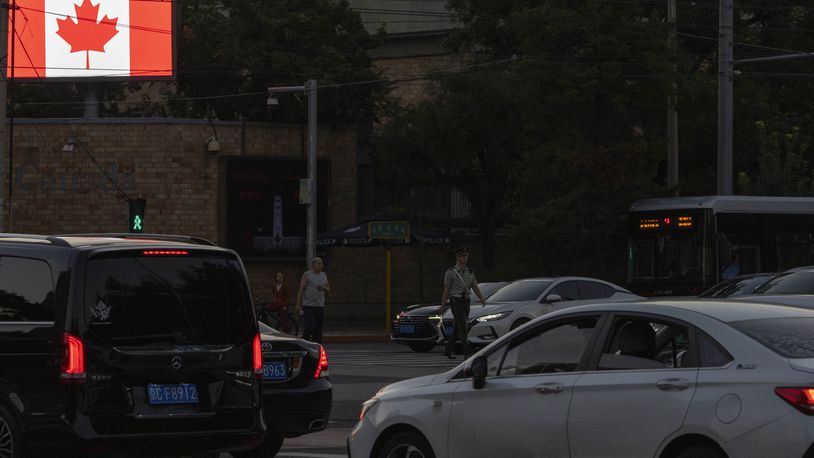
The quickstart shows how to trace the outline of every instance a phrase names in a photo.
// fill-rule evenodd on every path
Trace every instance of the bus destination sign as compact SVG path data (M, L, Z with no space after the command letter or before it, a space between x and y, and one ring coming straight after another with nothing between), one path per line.
M692 216L665 216L663 217L652 217L640 218L638 221L638 228L643 231L653 231L664 230L669 228L674 229L691 229L694 225Z

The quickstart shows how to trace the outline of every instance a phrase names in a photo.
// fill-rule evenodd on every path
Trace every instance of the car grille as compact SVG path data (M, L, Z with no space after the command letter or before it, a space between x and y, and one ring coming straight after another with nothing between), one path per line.
M393 330L394 337L411 338L422 338L436 336L437 333L434 322L430 320L425 316L401 316ZM411 326L415 327L413 333L406 332L402 333L402 326L406 327Z

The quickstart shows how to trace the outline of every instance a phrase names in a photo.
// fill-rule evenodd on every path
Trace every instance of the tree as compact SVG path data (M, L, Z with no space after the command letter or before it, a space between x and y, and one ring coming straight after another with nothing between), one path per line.
M373 69L367 50L375 46L378 41L366 32L358 15L349 8L347 1L317 0L192 0L182 3L184 25L180 35L180 70L178 76L178 96L183 99L173 105L177 115L226 119L269 120L284 122L304 122L307 107L295 96L281 97L275 110L267 109L265 92L268 87L302 85L307 79L317 79L320 87L318 108L320 123L353 123L374 113L379 99L385 94L385 84L352 84L341 87L327 88L354 82L378 80L382 77ZM242 93L261 93L254 97L227 97Z
M432 98L398 112L379 129L374 139L374 168L378 171L381 180L395 186L422 184L445 184L459 189L471 202L473 224L479 229L483 245L484 266L488 269L494 268L495 254L495 232L506 214L508 197L511 191L510 183L518 165L521 152L519 130L523 124L522 113L516 109L521 95L513 89L513 72L509 69L483 70L437 81Z
M652 40L652 33L663 31L652 8L630 8L593 2L453 0L450 4L460 15L463 26L450 42L454 48L473 57L473 68L488 69L439 79L435 97L384 125L377 149L382 165L389 167L392 174L457 186L472 202L474 223L481 225L485 260L491 268L496 227L506 224L523 259L534 259L533 270L542 270L539 259L564 268L573 257L599 254L604 243L624 230L625 210L636 193L654 191L654 145L663 151L664 100L673 76L670 71L671 60L660 57L667 53L666 40ZM491 160L488 165L476 155L479 151Z
M759 136L759 154L757 158L757 171L751 175L744 171L738 173L738 184L743 194L758 195L785 196L802 196L811 194L812 170L808 161L804 159L808 151L808 141L801 135L799 127L792 127L789 132L782 134L777 131L768 132L765 123L759 121L756 126Z

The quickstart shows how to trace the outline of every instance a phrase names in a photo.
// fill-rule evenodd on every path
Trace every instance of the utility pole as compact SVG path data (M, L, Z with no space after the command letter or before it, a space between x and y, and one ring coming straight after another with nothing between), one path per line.
M3 156L5 141L8 135L6 114L7 96L7 85L8 77L7 72L9 60L8 47L8 26L9 0L0 0L0 52L5 57L0 62L3 68L0 80L0 232L6 232L4 220L4 199L2 187L2 170ZM10 173L12 173L9 168L9 180L11 180Z
M317 135L317 82L313 79L309 79L305 84L308 101L308 174L310 189L310 200L307 211L307 231L306 264L309 269L311 261L316 256L316 219L317 215L316 211L317 201L317 163L316 159Z
M317 80L310 79L302 86L268 87L268 105L274 105L278 103L276 95L281 93L304 92L308 99L308 145L307 162L308 188L306 242L306 269L310 269L310 264L316 253L316 231L317 209L317 156L316 152L317 144Z
M679 194L679 177L678 168L679 164L678 155L678 116L676 106L676 98L677 88L675 82L672 82L668 97L667 106L667 185L669 192L676 196ZM676 0L668 0L667 20L669 29L668 34L668 48L674 56L676 53ZM674 79L678 69L674 63L672 66L672 72Z
M718 83L718 140L717 163L717 195L732 195L733 167L733 153L732 149L733 135L733 92L734 58L733 44L734 40L733 31L733 0L720 0L719 13L719 54Z

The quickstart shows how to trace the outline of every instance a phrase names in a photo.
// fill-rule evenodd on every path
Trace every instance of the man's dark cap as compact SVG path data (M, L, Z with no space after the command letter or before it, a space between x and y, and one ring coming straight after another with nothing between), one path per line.
M469 253L467 248L465 247L460 247L455 250L456 257L457 256L464 255L468 255Z

